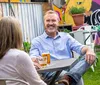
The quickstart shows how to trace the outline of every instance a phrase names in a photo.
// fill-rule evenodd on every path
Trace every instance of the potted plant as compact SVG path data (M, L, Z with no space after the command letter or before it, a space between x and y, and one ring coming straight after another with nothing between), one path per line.
M71 8L70 9L70 14L72 15L74 22L76 26L79 26L84 24L84 18L85 8L84 7L76 8L78 7L73 7Z

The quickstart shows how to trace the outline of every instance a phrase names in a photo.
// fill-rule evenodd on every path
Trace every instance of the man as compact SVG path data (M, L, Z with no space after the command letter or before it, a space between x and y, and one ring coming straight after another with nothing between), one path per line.
M76 85L79 81L81 77L90 66L95 60L95 53L92 51L86 46L82 45L68 34L67 33L59 32L58 32L59 18L57 13L51 10L47 11L44 17L44 21L45 31L42 35L37 37L34 40L33 38L32 45L30 51L30 55L33 61L36 61L36 57L37 57L41 56L42 52L46 51L48 50L50 54L51 58L51 60L55 60L64 59L72 58L71 52L72 50L80 54L80 55L84 55L85 53L85 57L82 57L78 63L77 61L77 64L71 69L70 70L68 73L68 75L66 75L67 71L65 70L66 74L65 72L64 78L67 80L68 79L67 85Z

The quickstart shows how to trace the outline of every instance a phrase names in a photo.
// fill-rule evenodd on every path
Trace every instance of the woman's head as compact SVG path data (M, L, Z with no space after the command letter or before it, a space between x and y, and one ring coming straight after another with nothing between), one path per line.
M22 34L20 24L19 22L16 18L8 16L7 17L3 17L0 21L0 58L2 58L7 51L12 48L20 48L22 44Z

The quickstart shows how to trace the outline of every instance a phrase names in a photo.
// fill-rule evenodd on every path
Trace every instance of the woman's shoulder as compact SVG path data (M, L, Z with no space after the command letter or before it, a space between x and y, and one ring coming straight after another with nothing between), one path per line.
M15 56L27 56L28 54L22 50L16 49L10 49L7 53L8 55Z
M15 66L17 62L20 63L25 61L26 60L30 59L29 58L29 56L26 52L16 49L11 49L7 52L6 53L2 59L2 61L6 62L5 61L7 62L5 63L10 63ZM24 61L23 61L23 60L24 60Z
M30 59L29 54L28 54L22 50L16 49L11 49L10 51L10 55L16 59L18 63L19 62L20 63L26 61Z

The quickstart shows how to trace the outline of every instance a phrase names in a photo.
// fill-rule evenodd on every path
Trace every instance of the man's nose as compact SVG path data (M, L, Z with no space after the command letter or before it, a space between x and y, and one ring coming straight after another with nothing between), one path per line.
M51 22L50 20L49 24L53 24L52 20Z

